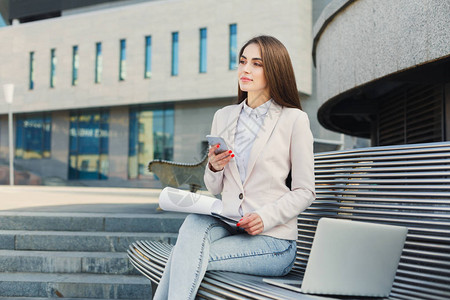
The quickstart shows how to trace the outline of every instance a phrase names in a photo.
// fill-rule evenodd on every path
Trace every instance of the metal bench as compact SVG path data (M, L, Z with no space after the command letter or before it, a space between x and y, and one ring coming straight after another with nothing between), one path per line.
M191 164L185 163L180 163L157 159L150 162L147 169L157 175L164 188L168 186L176 188L184 184L189 184L191 192L195 192L201 188L206 188L203 178L205 168L208 160L207 153L200 162Z
M389 299L434 299L438 300L450 299L450 142L366 148L315 154L315 166L317 198L309 209L298 216L297 260L289 276L303 277L315 231L317 222L321 217L328 217L406 226L409 230L408 235ZM264 283L260 277L226 272L207 272L197 296L201 299L329 299L329 298L296 293ZM130 245L128 255L133 265L143 274L150 279L154 287L159 281L172 246L164 243L141 241ZM361 299L357 297L341 297L345 299Z

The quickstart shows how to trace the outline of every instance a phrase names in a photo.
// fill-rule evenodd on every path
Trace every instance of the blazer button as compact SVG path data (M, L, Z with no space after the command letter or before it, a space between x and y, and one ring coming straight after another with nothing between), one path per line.
M241 192L239 195L239 199L243 200L241 199L243 199L243 194Z

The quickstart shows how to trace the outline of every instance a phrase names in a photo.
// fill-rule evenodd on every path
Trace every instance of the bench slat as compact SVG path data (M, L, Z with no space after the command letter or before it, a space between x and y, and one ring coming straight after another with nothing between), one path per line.
M440 152L439 153L414 155L404 155L382 156L361 157L351 158L344 158L332 160L315 160L317 170L326 169L334 169L342 167L360 167L366 165L376 168L377 166L384 165L404 165L405 163L414 164L424 164L428 165L437 164L446 164L449 160L443 158L450 158L450 153Z
M318 203L322 203L324 201L331 201L329 202L338 201L339 203L342 201L348 201L357 203L360 202L364 203L367 202L395 203L408 205L415 204L424 204L420 207L431 207L431 208L435 206L439 208L439 205L449 205L449 199L436 199L430 200L430 198L420 198L416 199L412 198L397 198L391 197L393 198L385 197L380 198L378 197L357 197L347 196L343 197L326 195L328 196L324 197L318 196L315 201ZM429 205L432 200L433 205ZM313 207L316 205L314 203Z
M237 291L240 295L245 296L250 298L247 299L252 299L269 300L275 298L264 296L263 292L261 296L261 289L258 287L254 287L253 290L248 288L245 284L245 282L239 282L237 283L233 280L229 278L224 281L226 282L220 281L221 277L215 274L210 274L210 276L207 276L205 279L206 282L214 283L215 285L223 288L229 290L231 286L232 291Z
M341 174L330 173L330 174L323 175L316 173L315 179L330 178L375 178L373 179L380 178L395 178L408 177L412 178L417 177L423 178L424 177L442 177L444 178L450 176L450 172L445 171L431 172L423 171L425 172L407 172L385 173L376 173L376 177L374 173L361 173L355 172L354 168L351 173L346 173L345 175Z

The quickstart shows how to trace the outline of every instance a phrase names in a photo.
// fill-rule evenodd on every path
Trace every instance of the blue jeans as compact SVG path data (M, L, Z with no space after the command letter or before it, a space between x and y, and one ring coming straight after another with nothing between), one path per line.
M177 242L172 251L153 299L158 300L194 299L201 282L207 270L229 271L262 276L281 276L287 274L291 269L294 263L296 255L296 241L279 239L262 235L251 236L244 232L239 232L227 224L211 216L191 214L187 216L179 232Z

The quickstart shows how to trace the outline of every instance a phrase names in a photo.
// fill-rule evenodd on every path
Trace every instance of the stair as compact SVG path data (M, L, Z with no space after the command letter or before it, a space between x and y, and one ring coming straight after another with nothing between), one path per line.
M155 205L154 213L136 214L106 213L28 212L0 212L0 299L35 300L50 298L81 299L151 299L151 286L149 281L135 270L127 258L126 251L129 245L137 240L153 240L174 243L180 226L186 215L166 212L158 212Z

